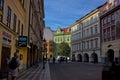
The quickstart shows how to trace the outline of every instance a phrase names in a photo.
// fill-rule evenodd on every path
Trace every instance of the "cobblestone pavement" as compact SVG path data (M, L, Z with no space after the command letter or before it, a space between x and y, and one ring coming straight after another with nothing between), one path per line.
M49 66L48 62L47 64L46 62L45 69L43 69L43 65L37 67L33 67L19 74L18 78L16 79L19 80L50 80L51 78L50 77Z
M98 64L86 63L57 63L55 64L50 64L50 70L51 76L51 80L101 80L101 74L102 68L102 64Z
M42 66L37 66L39 67L33 67L19 74L18 79L19 80L43 80L40 78L43 78L44 74L44 70L42 70Z

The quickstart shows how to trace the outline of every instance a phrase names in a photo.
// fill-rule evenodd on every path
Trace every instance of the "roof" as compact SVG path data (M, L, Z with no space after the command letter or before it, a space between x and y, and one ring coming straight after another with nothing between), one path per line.
M69 31L67 30L70 28L61 28L61 30L65 32L65 33Z

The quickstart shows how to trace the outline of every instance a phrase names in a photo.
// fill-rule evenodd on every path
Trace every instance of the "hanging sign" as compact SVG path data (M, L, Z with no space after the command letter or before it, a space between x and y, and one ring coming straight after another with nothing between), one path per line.
M18 47L27 47L27 36L19 36L18 41Z

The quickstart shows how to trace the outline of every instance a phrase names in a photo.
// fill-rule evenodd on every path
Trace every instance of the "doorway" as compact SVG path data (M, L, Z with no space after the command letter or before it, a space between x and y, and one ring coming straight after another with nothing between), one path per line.
M111 62L115 61L114 60L114 50L110 49L107 51L107 53L108 61Z
M82 62L82 55L80 54L77 55L77 60L78 62Z
M2 72L8 72L8 70L7 59L10 58L11 52L10 48L6 47L3 46L2 48L1 61L1 68Z
M92 59L93 64L94 63L98 63L98 57L96 53L92 53L91 57Z
M89 57L87 53L85 53L84 56L84 62L89 62Z

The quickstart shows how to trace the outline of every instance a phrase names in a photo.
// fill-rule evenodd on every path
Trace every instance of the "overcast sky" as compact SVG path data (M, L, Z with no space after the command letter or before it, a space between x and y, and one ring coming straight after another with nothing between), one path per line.
M85 15L99 6L105 3L108 0L44 0L45 14L45 26L50 27L51 27L52 30L56 30L58 27L58 26L62 28L64 27L68 27L74 23L75 21L79 19Z

